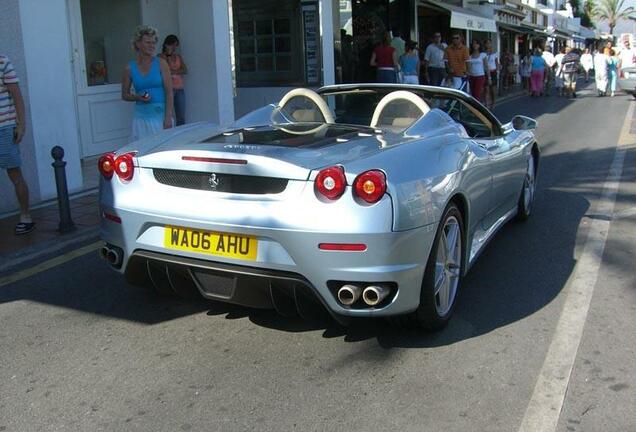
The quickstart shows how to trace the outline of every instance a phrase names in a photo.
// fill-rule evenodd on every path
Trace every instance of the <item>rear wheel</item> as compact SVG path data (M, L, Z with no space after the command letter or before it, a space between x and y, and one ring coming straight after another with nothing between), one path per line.
M438 330L446 326L453 312L462 277L464 266L463 248L464 230L463 219L461 213L455 204L450 204L446 209L440 222L436 235L427 263L422 283L420 297L420 304L415 312L407 316L398 317L393 321L401 325L406 325L418 327L428 331Z
M530 217L534 201L536 182L535 158L531 155L528 160L526 173L524 178L524 182L518 205L517 220L524 221Z

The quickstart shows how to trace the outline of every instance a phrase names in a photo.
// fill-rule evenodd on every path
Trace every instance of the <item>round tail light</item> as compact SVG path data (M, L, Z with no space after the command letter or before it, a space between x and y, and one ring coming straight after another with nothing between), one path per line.
M318 174L315 180L315 187L318 192L329 200L336 200L344 193L346 186L346 180L343 168L339 166L334 166L321 170Z
M386 191L386 176L382 171L376 170L370 170L359 175L354 182L354 190L356 195L363 200L369 203L374 203L380 200Z
M133 178L134 170L133 157L133 153L127 153L121 155L116 158L114 165L115 167L115 171L121 180L129 181Z
M99 171L104 178L110 180L113 176L115 168L115 164L114 153L110 152L112 153L107 153L101 156L98 161L98 167Z

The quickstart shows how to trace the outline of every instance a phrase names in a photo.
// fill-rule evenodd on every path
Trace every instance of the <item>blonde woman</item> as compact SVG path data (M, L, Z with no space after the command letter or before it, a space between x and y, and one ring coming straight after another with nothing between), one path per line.
M132 128L131 140L135 141L172 127L173 107L173 94L170 69L166 61L155 56L156 46L158 39L157 31L151 27L142 25L137 27L133 39L132 44L136 54L136 59L129 62L124 71L122 82L122 99L126 101L135 102L135 107ZM131 91L134 86L134 93Z

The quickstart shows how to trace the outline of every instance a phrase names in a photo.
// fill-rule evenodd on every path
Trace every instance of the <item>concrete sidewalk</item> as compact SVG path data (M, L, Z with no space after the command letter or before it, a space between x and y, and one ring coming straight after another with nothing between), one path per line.
M99 220L98 207L98 191L94 189L76 195L70 199L71 217L76 227L73 231L63 234L58 231L59 219L59 212L57 201L41 204L31 211L33 219L36 224L36 229L31 233L18 236L14 234L14 228L19 219L18 215L11 216L0 219L0 276L6 275L13 272L94 241L98 239Z
M100 216L98 206L98 192L96 188L72 196L70 200L71 216L76 228L73 232L62 234L58 231L59 215L57 200L40 204L31 212L37 228L27 235L18 236L14 235L14 228L19 218L18 214L0 219L0 276L4 276L98 240ZM525 95L522 90L516 88L496 100L498 105Z

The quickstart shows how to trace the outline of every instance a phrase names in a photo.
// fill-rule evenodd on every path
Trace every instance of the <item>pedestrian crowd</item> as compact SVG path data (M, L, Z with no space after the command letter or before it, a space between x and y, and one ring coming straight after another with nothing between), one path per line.
M424 84L436 86L445 86L466 91L490 108L494 107L497 91L512 88L519 74L522 87L532 97L548 96L553 90L559 96L577 98L576 88L578 77L582 73L587 83L593 75L599 96L607 95L614 96L621 68L633 66L635 54L628 43L620 52L612 47L611 42L597 50L563 47L554 55L550 47L536 47L530 52L520 57L518 65L510 52L499 53L493 50L492 40L473 40L469 47L465 47L461 34L453 34L449 45L443 42L441 33L434 33L432 39L423 52L419 52L416 41L404 41L395 30L393 37L386 31L382 42L373 51L369 65L376 67L376 81L388 83Z

